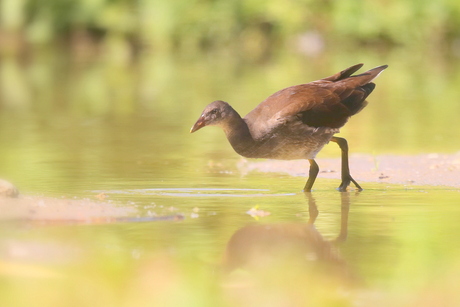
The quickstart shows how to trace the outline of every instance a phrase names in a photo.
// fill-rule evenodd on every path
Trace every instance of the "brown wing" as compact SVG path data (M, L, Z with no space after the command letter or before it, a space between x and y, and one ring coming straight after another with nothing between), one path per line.
M358 64L330 77L309 83L290 87L281 90L267 98L245 117L245 119L252 131L257 131L257 135L254 136L262 135L275 128L279 125L283 125L291 121L301 121L305 124L312 127L321 127L340 128L345 124L349 117L355 114L365 107L367 103L364 99L375 89L375 84L370 82L381 72L388 66L381 66L368 71L362 74L354 76L349 76L363 65ZM257 129L251 129L253 127L257 127Z

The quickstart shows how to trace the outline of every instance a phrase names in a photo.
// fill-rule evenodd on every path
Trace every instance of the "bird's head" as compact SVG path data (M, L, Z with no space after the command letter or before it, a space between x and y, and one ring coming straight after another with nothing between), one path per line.
M216 125L215 126L223 125L226 119L228 119L234 111L231 106L227 103L223 101L218 100L213 102L207 106L205 108L199 118L193 126L190 131L192 133L206 126Z

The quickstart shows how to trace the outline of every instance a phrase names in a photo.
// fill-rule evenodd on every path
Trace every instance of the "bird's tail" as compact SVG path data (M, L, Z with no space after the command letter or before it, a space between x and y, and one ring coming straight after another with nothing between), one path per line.
M382 65L367 71L361 74L352 76L347 79L354 79L353 81L357 83L357 85L362 86L363 86L369 83L379 76L382 71L386 69L389 65Z

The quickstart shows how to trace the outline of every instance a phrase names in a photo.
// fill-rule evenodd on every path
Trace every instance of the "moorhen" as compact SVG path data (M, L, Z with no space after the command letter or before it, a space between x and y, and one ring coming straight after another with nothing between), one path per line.
M337 142L342 152L341 183L337 190L345 191L352 181L358 190L362 190L359 184L351 177L348 162L348 145L346 139L334 136L350 117L363 109L367 104L366 98L374 89L376 85L372 82L388 65L380 66L358 75L352 75L364 65L357 64L329 77L308 83L289 87L276 92L261 103L243 118L226 102L218 100L208 105L190 131L192 133L205 126L220 126L224 131L233 149L239 154L248 158L262 158L287 160L298 159L308 159L310 164L309 177L304 188L304 192L310 192L319 171L318 165L314 159L318 152L330 141Z

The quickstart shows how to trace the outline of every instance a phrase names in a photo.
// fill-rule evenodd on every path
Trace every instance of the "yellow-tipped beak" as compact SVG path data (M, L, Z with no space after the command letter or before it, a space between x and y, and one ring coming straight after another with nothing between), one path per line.
M200 117L197 121L192 127L190 130L190 133L192 133L200 129L205 126L206 126L206 124L204 118L205 117Z

